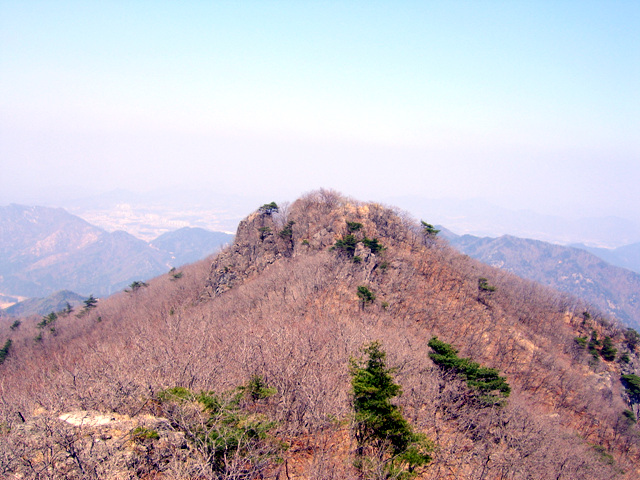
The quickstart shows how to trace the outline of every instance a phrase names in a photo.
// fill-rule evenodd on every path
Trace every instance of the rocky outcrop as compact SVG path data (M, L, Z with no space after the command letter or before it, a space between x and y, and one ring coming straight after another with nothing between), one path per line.
M206 291L209 296L216 296L232 288L240 281L263 270L280 258L291 253L290 248L279 234L279 230L273 215L258 211L249 216L239 224L234 244L226 249L217 256L211 268L211 273L206 286Z
M94 478L123 479L135 474L137 478L151 478L159 472L170 472L177 462L187 463L192 454L184 434L173 429L167 419L147 414L143 414L132 417L111 412L107 414L95 411L77 410L58 415L40 409L28 421L14 425L14 434L10 440L14 457L0 459L0 469L17 473L15 478L42 478L42 472L47 472L47 478L89 479Z
M376 267L378 258L361 240L382 237L386 243L410 243L421 239L410 229L411 220L395 210L376 204L361 203L330 191L321 190L306 195L291 205L277 210L268 210L263 207L249 216L239 224L233 245L222 251L215 259L205 289L205 297L216 297L264 270L281 258L303 255L332 248L338 239L349 233L348 222L355 222L361 225L355 236L360 240L351 254L363 267L363 271L370 273Z

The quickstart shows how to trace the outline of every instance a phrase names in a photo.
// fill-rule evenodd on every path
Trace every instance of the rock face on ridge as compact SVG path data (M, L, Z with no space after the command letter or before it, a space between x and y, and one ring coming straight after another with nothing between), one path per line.
M216 296L232 288L239 280L260 272L288 253L274 232L276 225L272 215L257 212L252 214L246 219L240 222L234 244L227 250L218 255L213 263L211 277L207 283L207 291L210 296Z

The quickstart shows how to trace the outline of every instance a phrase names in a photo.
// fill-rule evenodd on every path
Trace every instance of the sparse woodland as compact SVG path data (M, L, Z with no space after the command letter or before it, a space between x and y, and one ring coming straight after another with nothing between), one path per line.
M148 281L148 285L104 299L85 311L63 312L41 327L42 318L24 318L15 329L5 320L0 327L0 345L12 339L0 371L0 477L48 479L256 479L372 479L395 478L448 479L640 479L640 435L635 380L640 373L637 339L623 327L607 321L581 302L462 256L404 213L378 204L362 203L322 189L287 205L266 204L240 223L235 243L216 256ZM391 400L422 444L424 463L401 463L382 438L373 446L358 444L350 365L369 344L379 345L399 393ZM429 342L434 336L454 349L465 367L443 368L446 363L434 363ZM508 384L501 393L483 391L468 380L478 373L503 377Z

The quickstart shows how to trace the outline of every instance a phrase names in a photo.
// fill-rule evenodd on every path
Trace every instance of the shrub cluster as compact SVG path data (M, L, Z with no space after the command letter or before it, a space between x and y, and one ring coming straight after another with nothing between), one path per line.
M246 412L240 406L241 401L248 397L253 400L265 398L273 394L274 390L268 388L260 377L253 377L248 385L220 395L210 391L204 391L197 394L183 387L176 387L162 391L156 396L173 427L183 432L188 439L207 461L211 469L218 475L225 478L258 478L260 472L275 460L283 446L268 434L277 425L263 416Z
M348 233L341 238L337 240L333 247L334 250L338 250L350 256L354 255L357 244L361 243L366 247L370 249L373 254L376 254L385 250L386 249L377 238L369 238L365 235L360 238L354 234L354 233L362 230L363 224L356 222L352 222L346 221Z
M575 337L574 340L578 347L582 349L586 348L591 356L593 357L593 362L599 361L600 356L607 361L615 361L618 350L615 347L612 338L609 336L605 336L604 340L599 341L597 332L594 329L587 343L587 337ZM623 354L620 360L624 362L629 360L628 356Z

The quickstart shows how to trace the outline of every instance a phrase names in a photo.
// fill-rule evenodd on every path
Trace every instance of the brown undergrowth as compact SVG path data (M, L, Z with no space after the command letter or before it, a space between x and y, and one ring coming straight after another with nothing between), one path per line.
M225 476L213 469L204 451L167 417L158 397L164 391L178 386L193 392L230 392L258 376L276 393L255 406L242 404L275 424L268 434L282 444L278 454L258 473L264 478L359 478L361 474L355 467L349 427L351 418L348 361L364 343L380 340L405 394L398 399L407 420L434 442L433 460L420 479L638 478L638 428L622 415L630 408L619 380L622 369L637 372L638 358L623 345L622 329L592 314L585 320L585 304L457 254L437 238L425 237L418 224L401 212L379 205L356 202L333 192L319 190L271 213L257 211L240 224L235 243L215 257L155 279L146 287L113 295L84 316L70 315L57 319L54 331L37 329L37 319L26 319L18 330L1 329L2 338L12 336L13 349L0 369L0 475L33 478L132 478L243 478L243 461ZM460 379L432 364L427 343L433 335L452 345L465 357L502 372L513 389L505 403L485 403ZM628 351L630 363L596 361L586 350L577 347L574 338L594 331L614 339L620 351ZM126 417L128 430L106 432L61 422L60 415L75 411ZM145 437L140 448L132 448L130 432L139 427L158 429L158 437ZM331 247L351 233L358 240L352 253ZM372 302L363 302L356 292L361 285L376 295ZM377 239L384 248L374 252L362 240ZM479 278L485 278L494 290L479 288Z

